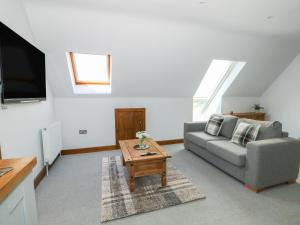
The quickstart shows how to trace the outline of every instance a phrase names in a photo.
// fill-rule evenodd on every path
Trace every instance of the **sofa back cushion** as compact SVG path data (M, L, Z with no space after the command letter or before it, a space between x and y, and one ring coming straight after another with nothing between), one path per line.
M261 121L249 119L247 119L241 118L243 119L238 119L235 129L236 130L239 124L243 122L246 123L251 124L255 124L260 125L260 128L258 133L257 140L262 140L274 138L278 138L282 137L282 124L278 121Z
M237 120L238 122L238 117L230 115L224 115L224 119L222 125L219 135L227 138L230 139L232 138L233 132L236 126Z

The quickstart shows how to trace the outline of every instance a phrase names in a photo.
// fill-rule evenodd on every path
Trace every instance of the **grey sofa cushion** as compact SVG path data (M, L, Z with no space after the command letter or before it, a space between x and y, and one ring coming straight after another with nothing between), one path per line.
M244 147L235 144L229 141L225 140L221 140L219 141L209 141L207 144L207 150L213 154L235 165L240 167L244 167L246 162L246 157L247 149Z
M220 132L222 124L223 124L224 117L222 115L218 115L214 114L215 115L211 115L206 125L205 130L206 133L214 136L218 136Z
M224 115L224 119L222 125L219 135L222 136L227 137L225 138L231 139L237 122L238 121L238 117L230 115Z
M253 141L255 141L258 135L259 129L260 129L260 125L254 124L243 123L239 123L239 124L232 137L231 142L232 142L241 146L246 147L247 143Z
M261 126L256 140L263 140L273 138L278 138L282 137L282 125L280 122L276 121L261 121L249 119L238 119L234 132L240 123L243 122L251 124L257 124Z
M209 141L216 140L225 140L227 139L221 136L213 136L208 134L204 132L188 132L185 137L185 138L193 143L198 145L204 148L208 147L207 146L207 142Z

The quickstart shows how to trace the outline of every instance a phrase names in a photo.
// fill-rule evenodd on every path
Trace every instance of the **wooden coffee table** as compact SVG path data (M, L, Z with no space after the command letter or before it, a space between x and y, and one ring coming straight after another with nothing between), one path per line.
M164 149L153 140L146 140L145 143L151 147L145 150L137 150L133 147L139 143L138 139L133 139L131 140L125 140L119 141L120 147L123 157L123 165L127 166L130 179L130 191L133 192L135 188L135 177L150 176L148 175L161 174L161 182L162 186L167 186L166 172L167 174L166 159L171 157ZM156 155L146 156L141 156L141 154L147 152L147 151L154 152L158 153Z

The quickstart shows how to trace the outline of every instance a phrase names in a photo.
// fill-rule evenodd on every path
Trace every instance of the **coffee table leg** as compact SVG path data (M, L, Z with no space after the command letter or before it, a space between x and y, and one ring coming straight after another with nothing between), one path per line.
M166 170L166 160L164 160L163 163L162 168L163 166L163 171L161 175L161 184L162 186L166 186L167 185Z
M129 173L130 177L130 192L134 192L135 186L134 170L134 168L133 164L130 164L130 175Z
M130 177L130 192L134 192L135 188L135 182L134 177Z

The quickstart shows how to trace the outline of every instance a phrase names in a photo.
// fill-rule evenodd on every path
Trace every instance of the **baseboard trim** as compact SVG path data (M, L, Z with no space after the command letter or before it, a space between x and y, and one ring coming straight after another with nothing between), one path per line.
M70 149L62 150L61 153L63 155L79 154L88 153L99 152L104 151L108 151L120 149L118 145L109 145L107 146L103 146L93 147L74 149ZM174 144L183 143L183 139L173 139L169 140L161 140L156 142L161 145L165 145Z
M35 178L34 181L34 188L36 189L37 187L45 176L46 176L46 167L44 166L43 168L38 174Z
M163 140L157 141L158 144L163 145L176 144L183 143L183 139L174 139L170 140Z
M110 145L108 146L104 146L92 147L84 148L74 149L62 150L61 153L63 155L77 154L90 153L104 151L108 151L120 149L118 145Z
M46 176L46 167L45 165L42 169L34 179L34 188L36 189L37 187L45 176ZM50 165L48 169L50 170L51 168L54 164L60 155L58 155L53 162L52 165Z

